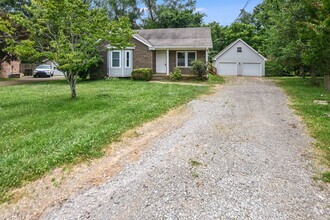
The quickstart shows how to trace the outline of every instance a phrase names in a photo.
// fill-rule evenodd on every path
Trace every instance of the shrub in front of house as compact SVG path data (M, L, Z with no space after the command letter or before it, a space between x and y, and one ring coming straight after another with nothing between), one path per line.
M103 70L102 67L103 62L99 62L95 64L90 66L88 69L79 72L78 75L81 79L86 80L88 77L89 75L90 80L97 80L104 79L106 75Z
M174 69L170 74L170 79L173 81L179 81L182 77L182 73L180 68L176 67Z
M140 68L138 69L134 69L132 72L132 79L135 80L142 80L147 81L151 80L152 74L152 70L149 68Z
M192 62L192 70L194 74L196 74L199 79L203 80L207 80L208 78L207 64L204 61L200 60L196 60Z

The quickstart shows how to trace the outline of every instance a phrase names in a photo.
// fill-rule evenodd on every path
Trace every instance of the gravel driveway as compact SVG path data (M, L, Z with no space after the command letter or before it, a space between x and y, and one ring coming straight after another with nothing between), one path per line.
M31 83L41 82L59 80L63 80L65 79L64 75L56 75L52 77L36 78L35 78L31 76L26 76L22 78L8 80L4 81L0 81L0 87L3 86L21 85Z
M328 189L322 189L312 178L312 170L309 158L312 140L306 133L299 120L288 107L286 95L271 82L263 78L232 78L225 86L217 88L215 93L190 102L187 106L187 111L181 114L191 114L187 120L179 126L149 142L146 150L137 161L125 165L122 171L115 175L102 185L77 193L61 204L49 209L41 218L46 219L238 219L328 219L330 215Z

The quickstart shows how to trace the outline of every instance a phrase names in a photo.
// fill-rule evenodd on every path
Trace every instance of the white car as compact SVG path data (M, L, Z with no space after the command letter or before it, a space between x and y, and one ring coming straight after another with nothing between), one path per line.
M43 64L44 65L39 65L33 72L33 77L50 77L54 75L54 70L51 65L47 65Z

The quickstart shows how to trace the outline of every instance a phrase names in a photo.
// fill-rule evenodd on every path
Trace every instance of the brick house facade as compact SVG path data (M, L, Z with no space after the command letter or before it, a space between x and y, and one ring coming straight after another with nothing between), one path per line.
M175 67L179 67L183 74L191 74L191 61L196 60L202 60L208 63L208 52L212 47L211 33L210 28L177 28L175 29L158 29L136 30L136 32L131 40L132 46L121 50L119 50L108 45L109 51L105 54L103 56L105 60L103 69L107 69L107 75L117 77L130 77L133 69L142 68L151 68L153 73L158 73L168 75Z
M10 63L6 62L2 62L0 65L0 78L8 78L11 73L19 73L20 71L20 61L13 61Z

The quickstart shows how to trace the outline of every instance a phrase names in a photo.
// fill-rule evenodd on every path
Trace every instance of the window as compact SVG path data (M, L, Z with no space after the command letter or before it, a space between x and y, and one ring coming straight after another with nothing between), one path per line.
M237 52L240 53L242 52L242 47L237 47Z
M177 66L181 67L185 67L186 66L185 63L185 53L183 52L178 52L177 55Z
M126 51L125 54L126 55L125 60L125 66L126 68L130 68L130 51Z
M194 52L188 52L188 66L192 66L192 62L196 60L196 53Z
M180 67L191 67L192 65L192 63L195 59L196 61L196 52L177 52L177 66Z
M112 65L110 66L115 67L119 67L120 69L120 51L112 51L112 63L111 61Z

